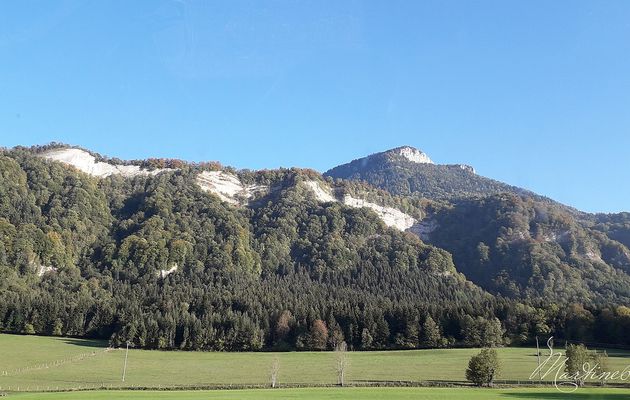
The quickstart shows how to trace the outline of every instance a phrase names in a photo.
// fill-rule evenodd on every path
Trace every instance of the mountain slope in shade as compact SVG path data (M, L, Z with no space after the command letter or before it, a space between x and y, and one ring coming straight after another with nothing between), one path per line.
M602 303L614 298L625 304L630 303L630 250L621 242L610 237L596 227L590 228L560 206L506 193L483 198L459 200L431 215L433 230L424 238L427 242L451 252L459 271L464 273L468 278L491 292L514 298L544 299L568 302L592 301Z
M324 173L325 176L344 179L361 180L397 195L412 195L432 199L460 198L508 192L512 193L534 195L526 190L477 175L473 167L464 164L448 165L441 165L433 163L427 155L410 146L404 146L383 152L370 155L333 168Z

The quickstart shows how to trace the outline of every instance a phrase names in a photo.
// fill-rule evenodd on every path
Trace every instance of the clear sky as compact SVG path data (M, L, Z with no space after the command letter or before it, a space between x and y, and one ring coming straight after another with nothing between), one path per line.
M630 1L514 1L391 1L261 1L190 1L186 0L148 1L44 1L6 0L0 2L0 146L29 145L58 141L80 145L101 153L122 158L170 157L191 160L217 160L240 168L309 167L322 171L351 159L401 145L411 145L424 151L437 163L468 163L483 175L522 186L587 211L630 211Z

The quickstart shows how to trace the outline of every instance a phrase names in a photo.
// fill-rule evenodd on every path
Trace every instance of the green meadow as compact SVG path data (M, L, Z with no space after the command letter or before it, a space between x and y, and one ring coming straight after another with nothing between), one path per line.
M330 352L246 353L160 351L130 349L125 382L121 380L125 354L124 349L108 349L105 342L66 338L10 335L0 334L0 393L7 392L15 399L107 399L298 399L455 399L459 398L476 399L615 399L630 398L630 389L595 388L583 389L570 395L564 395L552 388L499 389L449 388L338 388L330 387L300 388L193 391L94 391L51 393L22 393L64 389L125 388L198 388L238 386L264 386L268 384L270 367L276 357L280 363L278 385L311 386L332 385L336 384L335 354ZM403 381L418 382L445 381L465 382L464 373L468 360L479 349L440 349L435 350L350 352L347 382L355 386L376 382L390 383ZM527 381L537 364L535 348L503 348L498 350L503 369L499 379ZM623 369L630 365L630 352L609 351L609 362L611 369Z

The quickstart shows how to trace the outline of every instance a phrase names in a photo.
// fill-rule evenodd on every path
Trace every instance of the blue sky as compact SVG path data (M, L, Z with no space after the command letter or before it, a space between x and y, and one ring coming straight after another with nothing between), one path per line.
M54 140L81 145L107 155L123 158L171 157L197 161L214 160L241 168L310 167L321 171L363 155L402 145L419 147L439 163L471 163L480 174L522 186L584 210L610 212L630 209L630 1L285 1L37 1L9 0L0 2L0 146L43 144Z

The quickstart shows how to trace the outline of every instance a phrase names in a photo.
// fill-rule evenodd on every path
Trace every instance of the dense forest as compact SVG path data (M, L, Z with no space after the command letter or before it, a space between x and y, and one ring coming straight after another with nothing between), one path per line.
M409 162L400 152L401 148L419 152L407 146L372 155L332 169L324 175L364 182L410 200L427 197L434 199L447 198L424 206L422 240L451 252L459 272L491 293L526 300L542 298L566 304L573 302L606 304L615 303L627 305L630 299L630 213L592 215L581 212L534 193L480 176L464 166Z
M541 297L562 302L590 302L602 304L613 302L624 304L630 303L630 254L627 247L598 230L587 227L561 207L509 194L488 196L482 199L457 201L450 207L432 215L437 227L430 235L429 242L451 252L460 272L487 290L512 298L536 299Z
M562 207L513 191L471 199L463 195L449 201L389 193L360 182L332 180L310 170L238 171L221 167L218 163L192 164L174 160L151 160L129 163L149 169L172 168L160 174L126 177L115 174L101 179L40 156L47 147L5 149L0 154L0 331L102 338L117 346L129 341L144 348L235 350L286 349L327 349L344 340L354 350L456 346L479 346L531 343L537 335L615 344L630 344L626 331L630 328L628 218L595 216L583 222ZM312 179L348 193L404 211L415 218L435 221L435 229L424 238L387 226L371 208L353 208L338 202L319 202L303 183ZM199 187L196 178L200 172L221 170L236 174L241 181L273 188L244 206L232 204ZM99 161L120 164L125 162L97 157Z

